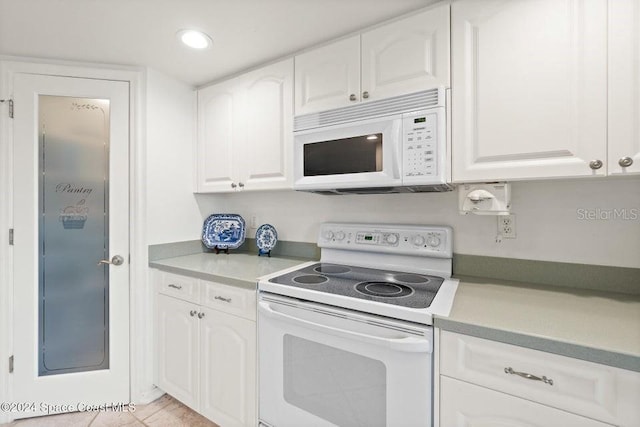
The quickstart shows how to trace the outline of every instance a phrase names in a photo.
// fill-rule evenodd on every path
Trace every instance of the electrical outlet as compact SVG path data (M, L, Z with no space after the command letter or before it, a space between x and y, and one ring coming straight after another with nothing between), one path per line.
M498 234L504 238L512 239L516 239L516 220L514 214L507 215L501 215L497 216L497 222Z
M255 215L252 215L250 218L250 228L255 229L257 228L257 219Z

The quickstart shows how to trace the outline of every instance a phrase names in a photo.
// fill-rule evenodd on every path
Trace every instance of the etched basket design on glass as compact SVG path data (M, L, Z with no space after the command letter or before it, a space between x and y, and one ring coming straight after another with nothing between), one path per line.
M62 222L64 229L83 229L85 225L86 221L88 217L88 208L84 206L84 199L74 206L68 206L60 213L59 217Z

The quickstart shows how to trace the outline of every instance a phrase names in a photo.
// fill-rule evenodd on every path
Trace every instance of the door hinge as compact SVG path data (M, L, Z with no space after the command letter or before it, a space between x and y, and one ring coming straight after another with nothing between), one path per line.
M14 357L13 355L9 357L9 373L13 373L14 371Z
M14 229L12 228L10 229L9 230L9 245L14 245Z
M10 118L14 118L14 101L11 99L2 99L1 98L0 103L8 103L9 107L9 116Z

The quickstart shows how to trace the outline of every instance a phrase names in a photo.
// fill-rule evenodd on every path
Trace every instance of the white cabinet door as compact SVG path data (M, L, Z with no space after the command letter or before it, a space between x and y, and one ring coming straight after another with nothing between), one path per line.
M197 316L190 314L197 312L198 306L181 300L163 295L158 295L157 302L157 328L156 332L157 370L157 386L187 405L197 410L199 397L199 370L200 356L199 321Z
M225 427L256 426L256 323L239 317L203 308L204 317L201 322L202 356L201 375L201 413L218 424Z
M640 0L610 0L609 5L609 151L609 174L635 174L640 173L640 70L639 66L640 62ZM622 166L627 163L629 157L633 163L629 166Z
M295 57L295 114L299 115L351 105L360 100L360 36L358 35L301 54Z
M441 376L440 415L440 426L445 427L603 427L610 425L538 404L533 402L443 376Z
M237 133L241 126L236 122L240 119L239 108L239 95L237 91L237 83L235 79L205 88L198 91L197 147L197 192L229 192L235 190L237 183L237 176L234 147L239 143Z
M607 0L462 0L452 3L452 94L453 180L457 182L470 181L509 180L600 175L606 175L607 117ZM596 170L589 168L592 160L602 161L602 167Z
M246 119L242 137L245 142L244 147L238 154L237 162L240 168L239 183L244 190L277 189L291 188L292 184L293 116L292 98L293 94L293 58L254 71L242 77L242 85L245 89L243 115Z
M376 100L415 92L439 85L449 87L450 63L450 4L444 4L412 16L375 29L362 34L362 92L363 100Z

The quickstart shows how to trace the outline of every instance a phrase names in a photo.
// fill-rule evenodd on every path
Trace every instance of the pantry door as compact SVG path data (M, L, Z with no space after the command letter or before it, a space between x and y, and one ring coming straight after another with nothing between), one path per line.
M87 409L95 405L115 405L129 402L129 82L24 74L15 74L14 79L13 210L14 234L13 261L14 293L14 350L13 401L31 404L15 414L17 418Z

